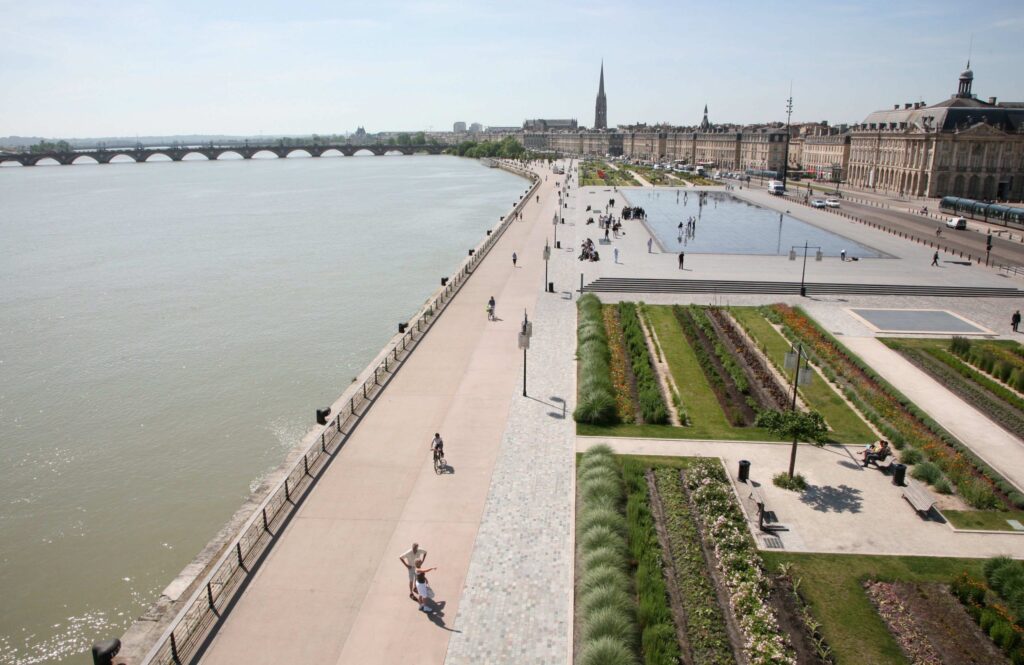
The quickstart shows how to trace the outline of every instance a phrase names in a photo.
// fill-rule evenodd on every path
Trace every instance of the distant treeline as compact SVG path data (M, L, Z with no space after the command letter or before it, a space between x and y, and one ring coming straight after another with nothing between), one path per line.
M475 158L484 157L515 158L521 158L526 152L526 148L513 137L507 137L499 141L485 141L481 142L465 141L446 150L451 154Z
M63 140L52 142L43 140L38 143L34 144L29 147L29 152L34 153L59 152L66 152L71 150L71 146L68 142Z

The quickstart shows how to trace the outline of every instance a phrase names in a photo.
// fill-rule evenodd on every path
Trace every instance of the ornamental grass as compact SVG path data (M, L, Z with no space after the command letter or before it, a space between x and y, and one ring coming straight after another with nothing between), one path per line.
M586 294L578 300L577 356L579 360L579 382L577 406L574 412L574 419L578 422L600 425L614 424L617 420L617 410L614 390L611 377L610 362L611 356L604 324L600 300L592 294Z

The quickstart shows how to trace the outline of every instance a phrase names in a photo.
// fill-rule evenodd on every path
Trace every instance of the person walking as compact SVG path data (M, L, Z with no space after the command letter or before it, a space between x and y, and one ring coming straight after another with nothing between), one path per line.
M417 574L417 569L421 566L427 555L427 551L419 547L418 543L414 542L409 550L404 553L399 557L399 561L406 567L408 575L409 595L413 600L418 600L415 587Z
M1011 318L1011 324L1013 332L1018 332L1018 328L1021 321L1021 314L1019 310L1016 310Z
M613 249L614 261L617 265L619 262L619 250L617 247Z
M939 262L939 252L935 250L932 261L931 266L938 266Z
M647 245L648 253L652 253L653 238L648 238Z
M678 257L678 267L680 270L684 270L685 256L685 252L680 251Z
M846 250L844 249L842 250L841 251L841 261L845 262L846 260Z
M515 251L512 254L512 260L513 266L515 269L517 262L517 255Z

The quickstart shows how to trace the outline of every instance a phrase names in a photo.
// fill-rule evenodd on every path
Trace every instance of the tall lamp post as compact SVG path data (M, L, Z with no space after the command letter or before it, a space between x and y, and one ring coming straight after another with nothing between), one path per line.
M528 321L526 310L524 308L524 318L522 324L521 330L518 336L518 342L519 346L523 351L523 397L527 396L526 384L527 376L527 351L530 345L530 339L532 335L532 323Z
M788 158L791 120L791 115L793 106L792 99L792 89L790 90L790 96L787 100L786 110L787 112L787 120L785 141L784 158L782 164L782 181L783 191L786 190L788 171Z
M800 296L806 297L805 277L806 273L806 266L808 251L810 248L816 249L815 261L822 262L822 248L819 246L809 246L806 241L803 247L803 264L800 287ZM797 251L801 246L792 246L789 253L789 261L796 261Z
M545 292L548 291L548 264L550 259L551 253L551 248L546 240L545 245L543 252L543 258L545 265L545 269L544 282L543 284Z

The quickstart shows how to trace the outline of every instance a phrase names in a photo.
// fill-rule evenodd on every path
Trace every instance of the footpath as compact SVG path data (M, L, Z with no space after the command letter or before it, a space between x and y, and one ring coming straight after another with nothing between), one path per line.
M545 270L539 257L556 207L555 178L551 177L539 189L541 200L525 206L523 220L511 225L374 405L306 499L212 639L201 663L438 663L444 660L506 427L521 369L522 354L516 342L524 310L532 317ZM429 552L425 565L439 567L430 576L439 612L426 616L408 596L406 570L397 559L414 541ZM435 475L428 446L435 431L445 439L450 473ZM496 298L498 321L486 321L485 305L490 295ZM513 250L522 258L516 268L511 262Z

